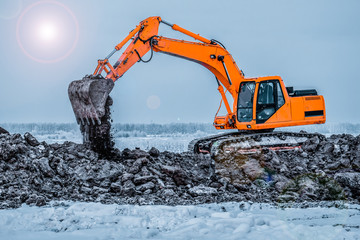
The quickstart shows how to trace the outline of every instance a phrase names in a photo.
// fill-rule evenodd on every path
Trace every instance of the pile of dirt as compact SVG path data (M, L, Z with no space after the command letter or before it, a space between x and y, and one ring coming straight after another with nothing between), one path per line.
M216 163L209 155L197 155L185 152L181 153L161 152L155 148L146 151L139 149L114 150L111 157L106 158L83 145L70 142L50 144L40 142L30 134L9 134L5 132L0 134L0 209L15 208L24 203L39 206L44 205L53 200L92 201L106 203L131 204L193 204L232 201L275 202L293 202L335 200L342 200L359 203L360 199L360 136L344 135L334 135L328 138L320 139L316 137L307 141L300 150L291 152L280 152L268 151L255 155L234 155L233 164Z

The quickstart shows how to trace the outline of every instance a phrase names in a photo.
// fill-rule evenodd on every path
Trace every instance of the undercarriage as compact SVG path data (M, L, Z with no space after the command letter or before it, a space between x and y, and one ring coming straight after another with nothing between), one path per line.
M306 142L309 139L315 136L321 139L325 137L320 134L314 133L298 132L300 133L279 131L273 132L248 132L235 132L220 134L192 140L189 144L188 149L191 152L198 153L211 154L212 157L216 159L236 154L241 154L245 155L258 154L268 150L279 151L295 151L301 148L302 144Z

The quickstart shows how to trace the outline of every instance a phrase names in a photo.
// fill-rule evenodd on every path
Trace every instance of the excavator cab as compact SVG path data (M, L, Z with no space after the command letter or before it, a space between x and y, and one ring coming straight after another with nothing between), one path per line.
M320 124L326 122L325 105L323 96L317 94L317 91L313 89L307 90L293 90L293 88L286 88L282 80L279 76L274 76L270 77L264 77L243 79L239 86L238 94L234 105L236 117L234 122L234 113L227 114L226 116L216 116L214 122L215 129L237 129L241 131L269 131L275 128L293 126L312 124Z
M281 91L279 83L275 81L266 81L258 83L258 89L257 98L255 102L255 110L253 112L254 106L254 99L256 87L256 83L253 81L248 82L241 82L240 87L238 98L238 103L237 118L240 123L246 122L250 122L254 119L252 114L255 112L255 118L257 124L266 122L284 103L284 98Z
M246 80L240 83L239 91L237 101L237 117L236 128L240 130L264 130L287 126L292 126L319 123L324 123L326 119L325 112L325 104L323 96L317 94L317 91L313 89L307 90L298 90L294 91L293 88L286 88L282 80L278 75L273 77L266 77Z

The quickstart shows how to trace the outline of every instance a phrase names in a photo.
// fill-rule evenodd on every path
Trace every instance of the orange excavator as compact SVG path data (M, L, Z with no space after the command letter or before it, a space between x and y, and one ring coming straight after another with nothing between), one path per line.
M278 76L271 76L252 78L245 78L243 71L239 69L232 56L220 42L214 39L210 40L187 30L175 24L170 24L157 16L145 19L121 42L114 49L104 60L98 60L98 64L93 74L82 79L71 83L68 90L70 100L77 120L83 129L84 139L89 141L89 132L102 124L102 119L106 113L106 102L115 82L136 63L150 61L154 52L164 53L198 63L206 68L214 74L222 100L228 113L224 116L216 116L213 124L216 129L236 129L240 131L193 140L188 147L196 152L210 152L214 146L225 145L227 149L235 148L229 146L229 142L236 143L252 140L259 137L278 138L288 138L276 144L270 143L269 148L281 147L285 149L295 138L296 145L300 144L297 140L312 137L302 133L281 133L271 132L274 128L314 124L320 124L325 123L326 118L324 98L314 90L295 90L291 87L285 87L283 80ZM188 41L158 36L159 24L164 24L175 30L193 38L198 41ZM124 47L129 42L125 50L113 66L109 61L110 57ZM226 95L226 90L232 96L232 107ZM150 60L144 60L143 56L150 51ZM256 144L260 147L265 147L261 144Z

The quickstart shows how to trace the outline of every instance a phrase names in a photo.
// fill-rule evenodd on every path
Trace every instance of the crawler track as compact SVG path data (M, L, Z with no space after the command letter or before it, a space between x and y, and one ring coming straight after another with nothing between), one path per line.
M210 136L193 140L189 144L188 148L190 152L201 153L209 153L214 157L221 155L227 155L235 153L248 154L252 154L259 153L265 149L269 149L277 151L287 151L302 147L300 146L309 139L316 136L320 139L324 138L322 134L299 132L301 133L287 132L278 131L280 132L257 133L249 132L233 132Z

